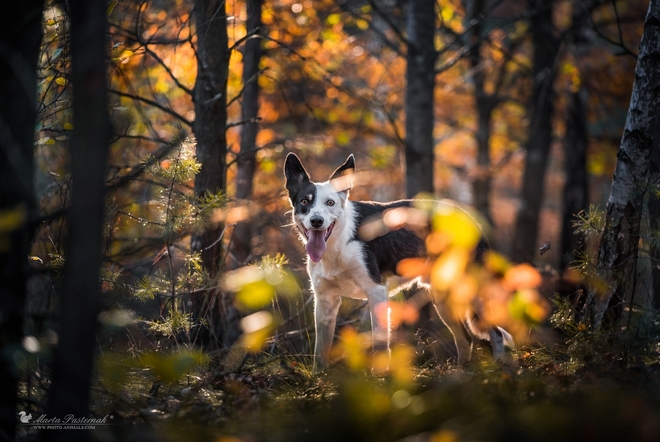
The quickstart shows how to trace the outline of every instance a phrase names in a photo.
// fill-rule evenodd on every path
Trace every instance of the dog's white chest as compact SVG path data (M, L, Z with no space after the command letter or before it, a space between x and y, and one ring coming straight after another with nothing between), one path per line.
M366 292L375 284L370 278L363 257L362 243L355 241L347 244L343 247L333 250L328 250L321 261L317 263L308 262L308 270L317 296L322 296L326 293L339 294L340 296L361 299L366 299Z

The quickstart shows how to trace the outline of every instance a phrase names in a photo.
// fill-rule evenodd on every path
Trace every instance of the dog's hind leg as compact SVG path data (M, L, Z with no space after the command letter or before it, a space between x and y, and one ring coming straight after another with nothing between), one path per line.
M463 326L461 321L457 321L447 307L442 303L433 301L433 305L440 319L449 330L454 338L457 354L457 363L462 364L471 360L472 348L472 342L467 340Z
M338 311L341 303L340 295L326 294L320 296L315 293L315 320L316 338L314 354L314 372L327 368L329 364L331 346L333 341Z

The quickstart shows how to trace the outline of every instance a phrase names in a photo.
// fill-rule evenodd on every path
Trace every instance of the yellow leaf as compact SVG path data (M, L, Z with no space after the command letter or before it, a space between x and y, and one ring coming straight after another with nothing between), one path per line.
M51 26L55 25L56 23L57 22L53 19L48 19L45 23L46 25Z
M366 30L369 26L369 22L365 20L361 19L357 19L359 20L356 20L356 24L360 30Z
M63 126L63 129L66 130L73 130L74 127L72 123L68 122L65 122Z
M58 85L63 86L66 84L66 79L63 77L59 77L55 79L55 81Z
M444 291L446 290L463 275L469 260L469 253L465 248L459 247L454 247L443 254L436 261L433 266L431 274L431 282L432 286L435 290Z
M27 211L25 206L21 204L12 209L0 210L0 233L5 233L10 232L16 230L22 226L26 219Z
M115 7L118 3L118 0L113 0L108 4L107 9L107 16L110 16L113 11Z
M341 15L337 13L333 13L335 14L330 14L327 19L327 21L330 25L334 25L338 23L341 19Z
M484 255L484 263L486 268L491 272L499 275L503 275L511 266L511 265L505 256L492 250L488 250Z
M474 219L466 212L453 204L449 203L440 202L433 216L432 222L433 230L447 234L451 239L452 244L458 246L471 250L477 245L482 235L480 228Z
M340 343L337 347L340 353L342 353L349 368L353 370L360 370L366 367L368 361L367 354L370 344L363 334L359 334L353 327L345 327L340 332Z
M252 282L243 285L236 295L236 301L240 307L248 309L262 308L270 303L275 296L275 288L264 280L263 279Z
M240 345L241 345L252 351L259 351L265 344L273 329L273 317L268 311L259 311L244 318L240 321L240 325L244 332L240 340Z

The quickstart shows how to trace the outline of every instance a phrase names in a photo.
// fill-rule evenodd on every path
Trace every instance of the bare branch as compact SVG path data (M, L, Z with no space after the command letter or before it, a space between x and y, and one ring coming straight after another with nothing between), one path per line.
M145 103L155 107L168 114L174 117L181 122L185 124L189 127L192 127L192 122L187 119L173 110L169 108L164 106L157 102L148 98L123 92L113 89L109 88L108 91L122 97L129 98L133 100Z

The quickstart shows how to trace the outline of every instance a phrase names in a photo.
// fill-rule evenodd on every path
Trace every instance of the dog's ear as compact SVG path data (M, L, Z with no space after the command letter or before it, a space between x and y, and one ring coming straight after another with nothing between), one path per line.
M334 188L339 192L347 192L353 188L353 179L355 171L355 162L353 154L351 154L344 163L336 169L330 177L330 181Z
M290 197L293 197L298 190L305 184L310 182L309 176L297 155L293 153L289 153L285 159L284 172L286 180L285 186L289 193Z

